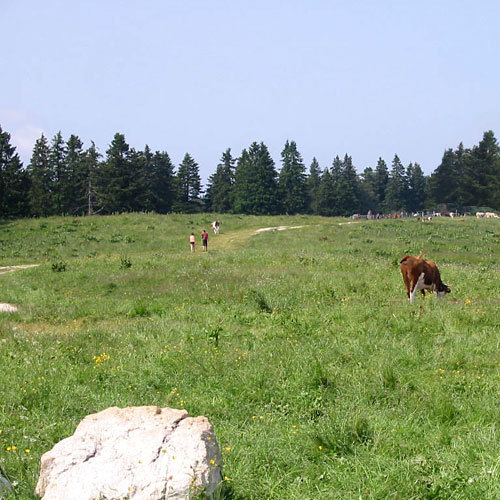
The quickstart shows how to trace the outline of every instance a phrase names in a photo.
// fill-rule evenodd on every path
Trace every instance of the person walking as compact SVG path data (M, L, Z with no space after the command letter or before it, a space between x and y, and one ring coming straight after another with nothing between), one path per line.
M203 251L207 252L208 250L208 234L205 229L202 234L202 237Z
M189 238L191 252L194 252L195 250L195 236L192 232Z

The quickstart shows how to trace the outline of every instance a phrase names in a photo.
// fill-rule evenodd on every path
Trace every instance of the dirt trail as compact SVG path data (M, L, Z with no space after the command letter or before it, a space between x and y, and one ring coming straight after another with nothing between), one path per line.
M6 266L0 267L0 274L3 274L11 272L22 269L30 268L39 266L41 264L31 264L29 265L22 265Z

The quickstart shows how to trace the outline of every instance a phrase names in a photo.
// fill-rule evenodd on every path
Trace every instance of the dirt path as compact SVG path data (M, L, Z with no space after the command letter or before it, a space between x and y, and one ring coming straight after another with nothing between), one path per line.
M304 225L301 225L297 226L281 226L271 227L261 228L256 230L255 233L256 234L267 231L276 230L280 231L290 229L296 229L305 227Z
M41 264L31 264L29 265L22 265L8 266L0 267L0 274L3 274L11 272L22 269L30 268L39 266Z

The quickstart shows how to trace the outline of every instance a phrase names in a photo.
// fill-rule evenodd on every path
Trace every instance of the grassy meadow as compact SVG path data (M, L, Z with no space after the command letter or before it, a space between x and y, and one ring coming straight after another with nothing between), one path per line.
M192 416L205 415L212 421L221 448L227 488L225 497L239 500L398 499L500 499L500 221L468 219L359 221L305 216L283 217L128 214L121 216L0 221L0 266L41 264L37 267L0 274L0 301L19 305L18 313L0 313L0 468L17 487L9 499L34 499L40 456L73 431L83 417L111 406L159 405L187 409ZM452 293L442 302L429 295L409 305L397 261L404 255L422 252L436 262ZM256 229L281 225L304 227L256 234ZM221 235L214 236L208 224L218 216L222 220ZM209 253L201 253L201 230L209 231ZM195 254L189 252L188 234L195 231L198 243Z

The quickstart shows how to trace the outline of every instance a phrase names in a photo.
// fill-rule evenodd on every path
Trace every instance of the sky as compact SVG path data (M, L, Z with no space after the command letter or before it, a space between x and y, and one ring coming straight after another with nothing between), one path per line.
M115 133L123 133L131 147L167 151L176 167L187 152L198 162L203 182L214 172L223 152L230 147L235 158L254 141L266 143L278 169L285 140L295 140L307 168L315 156L323 169L330 166L335 156L351 155L358 172L375 165L380 156L390 165L396 153L404 164L417 161L428 175L438 166L445 150L462 142L467 148L479 143L485 130L500 135L500 2L496 0L397 0L266 0L174 0L82 0L66 1L0 0L0 41L2 49L0 76L0 127L9 133L25 165L29 162L34 142L42 133L50 139L60 130L65 139L76 133L88 148L92 140L104 155Z

